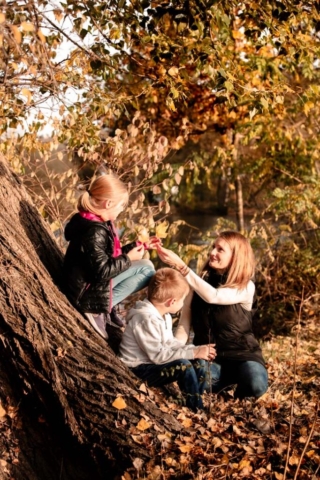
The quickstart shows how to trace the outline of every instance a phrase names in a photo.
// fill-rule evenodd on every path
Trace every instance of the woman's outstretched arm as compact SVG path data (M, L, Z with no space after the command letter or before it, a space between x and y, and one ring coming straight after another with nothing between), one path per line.
M187 266L179 256L173 252L160 246L156 249L161 260L179 271L184 275L190 286L205 302L212 304L229 305L241 303L246 310L251 310L255 289L254 283L250 280L246 288L240 290L236 288L229 287L215 288L208 283L187 267Z

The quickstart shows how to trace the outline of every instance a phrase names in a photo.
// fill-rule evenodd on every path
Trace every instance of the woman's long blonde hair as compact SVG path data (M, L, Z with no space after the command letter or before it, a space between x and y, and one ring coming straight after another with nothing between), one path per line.
M239 233L234 231L224 231L219 234L217 238L220 238L226 241L229 245L232 251L232 257L227 272L227 279L225 284L221 285L221 287L231 287L240 289L240 290L245 288L250 280L254 277L255 267L255 257L251 246L249 240ZM208 259L203 269L203 275L210 270Z
M107 217L107 211L102 205L104 201L109 200L117 204L121 202L127 203L129 196L127 186L113 173L108 173L95 178L91 183L87 191L85 192L79 197L77 207L79 211L83 211L90 212L99 216L105 221L109 220Z

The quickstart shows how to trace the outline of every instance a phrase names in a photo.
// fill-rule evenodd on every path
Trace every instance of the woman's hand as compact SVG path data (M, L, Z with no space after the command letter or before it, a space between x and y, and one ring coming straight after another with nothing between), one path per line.
M181 260L179 256L170 250L167 249L158 244L157 247L156 245L158 255L163 262L172 267L179 269L185 267L185 263Z
M145 251L143 244L135 247L127 253L127 255L131 261L131 262L140 260L143 258Z
M211 361L215 359L216 355L215 344L207 344L209 345L204 345L197 347L194 351L194 358L205 359L203 360Z
M146 242L145 243L148 249L157 249L157 247L162 245L162 243L161 239L155 236L153 236Z

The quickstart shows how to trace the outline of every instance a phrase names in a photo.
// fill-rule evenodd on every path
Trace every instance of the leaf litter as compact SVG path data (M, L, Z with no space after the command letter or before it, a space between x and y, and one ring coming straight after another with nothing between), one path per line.
M164 390L152 389L152 401L158 404L160 409L175 416L181 424L183 428L180 434L175 436L166 432L160 433L150 427L143 444L153 451L153 459L136 470L131 468L122 476L121 480L142 480L193 479L197 480L214 479L235 479L242 478L248 480L272 479L281 480L315 480L320 478L320 410L319 406L320 392L320 326L315 318L299 332L299 336L273 337L263 344L264 356L267 362L269 381L268 391L259 399L234 400L232 390L224 392L220 395L204 394L205 411L195 414L184 406L178 387L174 384Z
M141 384L141 401L152 401L164 412L172 414L181 424L182 431L177 435L162 430L147 418L130 427L131 438L151 453L152 460L146 463L140 458L133 459L133 467L122 474L121 480L163 480L180 479L184 480L229 479L242 478L248 480L272 479L281 480L315 480L320 478L320 416L319 409L320 387L320 326L315 318L299 332L300 339L292 337L273 337L263 345L269 376L269 389L259 400L234 400L232 389L218 396L206 394L204 398L205 410L195 414L184 406L178 387L174 384L164 390L148 388ZM12 478L12 467L19 464L19 431L21 424L18 407L0 403L0 477L6 479Z

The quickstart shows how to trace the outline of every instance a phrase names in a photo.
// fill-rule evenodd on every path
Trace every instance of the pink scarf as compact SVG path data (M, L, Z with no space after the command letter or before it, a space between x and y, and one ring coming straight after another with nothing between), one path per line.
M113 222L110 221L114 239L113 256L114 257L116 257L122 254L122 252L120 240ZM91 221L103 222L103 219L99 216L93 213L84 211L79 211L79 214L84 218Z

